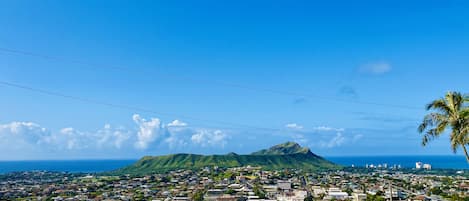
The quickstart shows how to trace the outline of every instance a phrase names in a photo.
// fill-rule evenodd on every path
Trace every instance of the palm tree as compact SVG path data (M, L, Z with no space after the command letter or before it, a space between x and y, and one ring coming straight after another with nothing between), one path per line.
M433 111L425 116L418 129L419 132L424 134L422 141L422 145L425 146L430 141L444 133L447 128L451 129L450 137L451 149L455 153L460 146L463 150L469 164L469 155L466 146L469 146L469 108L467 104L469 101L469 96L456 92L447 92L444 98L442 98L435 100L426 106L426 110Z

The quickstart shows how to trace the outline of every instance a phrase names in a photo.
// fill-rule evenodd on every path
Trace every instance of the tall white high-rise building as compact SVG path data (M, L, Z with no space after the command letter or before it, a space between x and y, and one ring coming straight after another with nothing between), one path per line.
M423 165L423 163L421 162L416 162L415 168L417 169L421 169Z
M423 169L430 170L432 169L432 166L429 164L423 164Z

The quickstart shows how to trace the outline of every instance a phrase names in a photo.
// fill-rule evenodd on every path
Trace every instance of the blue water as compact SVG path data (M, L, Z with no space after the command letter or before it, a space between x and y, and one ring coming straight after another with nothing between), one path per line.
M131 164L137 160L75 160L51 161L47 161L0 161L0 173L5 173L19 171L33 171L37 170L42 171L48 171L71 172L80 172L87 173L109 171L117 169Z
M57 160L55 161L0 161L0 173L5 173L19 171L32 171L36 170L45 171L76 172L82 172L86 173L110 171L129 165L135 162L137 160L65 160L61 161ZM389 167L396 165L401 165L401 167L410 168L415 167L415 162L422 161L420 162L432 164L433 168L456 169L469 169L469 165L463 156L355 156L351 157L326 157L327 159L339 164L346 166L351 166L352 164L358 167L363 167L367 164L373 164L375 165L387 163Z
M404 168L415 168L415 163L418 162L427 163L432 165L432 168L445 169L469 169L469 164L466 160L464 156L353 156L349 157L325 157L331 161L345 166L349 166L353 165L357 167L365 167L367 163L369 165L373 164L375 165L382 164L386 163L390 168L394 165L400 165Z

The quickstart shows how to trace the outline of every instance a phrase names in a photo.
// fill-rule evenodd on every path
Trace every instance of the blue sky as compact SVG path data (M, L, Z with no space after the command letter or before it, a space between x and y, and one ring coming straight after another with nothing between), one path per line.
M137 158L143 155L156 155L179 152L210 153L247 153L285 141L296 141L322 155L397 155L452 154L446 136L424 148L420 144L421 135L416 132L417 125L425 113L423 105L451 90L467 92L469 37L469 3L461 1L184 1L28 1L2 1L0 7L0 81L107 103L143 108L148 111L119 108L48 95L0 84L0 160L102 158Z

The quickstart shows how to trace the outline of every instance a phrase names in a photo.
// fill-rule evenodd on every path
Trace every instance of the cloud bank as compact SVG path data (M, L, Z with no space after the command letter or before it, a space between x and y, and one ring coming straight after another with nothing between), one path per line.
M115 152L119 153L124 152L130 152L134 153L152 151L160 149L182 149L187 147L192 148L223 148L230 137L227 132L220 129L202 128L189 127L188 124L177 119L165 125L160 119L156 118L145 119L138 114L136 114L131 117L135 124L135 128L128 129L120 126L114 127L107 123L101 128L94 131L84 131L71 127L62 128L55 131L50 130L34 122L13 122L5 124L0 124L0 151L5 153L18 152L33 154L40 151L43 155L60 153L64 156L69 153L88 153L89 155L96 154L103 152L110 153Z
M221 128L195 127L180 120L165 122L157 118L146 118L135 113L129 120L132 124L128 127L106 124L95 130L84 130L72 127L66 127L58 129L49 129L35 122L26 122L17 121L4 124L0 124L0 159L6 160L35 159L112 158L136 158L145 155L159 155L173 153L222 154L233 151L241 154L248 153L280 143L292 140L311 148L313 152L321 155L366 154L370 149L388 150L393 153L403 147L407 150L419 150L423 149L415 145L420 143L420 137L409 134L415 131L412 126L408 129L388 131L383 129L347 128L335 127L326 125L318 126L310 126L293 123L283 124L284 129L261 130L243 129L230 130ZM383 134L387 137L388 141L394 143L382 143ZM398 143L399 149L394 148Z

